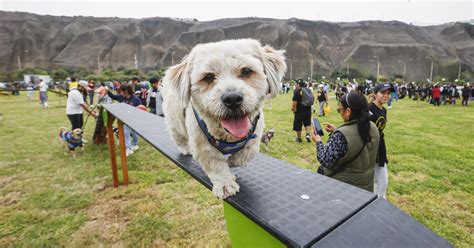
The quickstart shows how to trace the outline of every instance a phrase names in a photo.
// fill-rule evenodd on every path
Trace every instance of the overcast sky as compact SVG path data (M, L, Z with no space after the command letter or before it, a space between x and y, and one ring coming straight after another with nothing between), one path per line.
M117 1L105 0L98 1L86 0L61 0L51 1L39 0L35 1L13 0L0 0L0 9L7 11L20 11L41 14L73 16L118 17L136 18L157 17L194 18L203 21L225 18L246 17L264 17L282 19L294 18L312 20L320 20L336 22L348 22L366 20L381 20L385 21L394 20L421 25L439 24L448 22L473 20L474 6L474 0L452 1L403 0L380 1L369 0L363 1L350 0L340 1L306 1L270 1L266 0L214 1L179 0L175 1L141 0L134 1L128 0Z

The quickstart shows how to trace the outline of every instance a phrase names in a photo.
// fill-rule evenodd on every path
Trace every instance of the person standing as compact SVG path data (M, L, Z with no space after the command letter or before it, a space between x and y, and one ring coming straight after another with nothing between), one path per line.
M293 130L296 132L297 136L295 141L301 143L302 141L301 135L302 129L302 125L304 125L306 131L306 135L305 137L308 143L312 142L311 141L310 131L311 129L311 105L303 104L303 92L306 87L306 83L300 78L297 82L296 86L292 100L292 109L291 109L294 114ZM309 89L306 90L310 92ZM314 102L314 95L313 100Z
M72 87L69 92L66 105L66 114L68 118L71 123L71 130L78 129L76 128L83 129L83 110L84 110L93 116L97 118L97 114L89 108L90 107L86 104L80 91L82 87L83 88L87 87L87 82L81 82ZM71 80L75 81L74 78Z
M89 78L88 82L86 90L87 88L87 94L89 97L90 106L91 105L95 104L94 103L95 87L95 85L94 80L90 79Z
M137 77L132 77L130 84L131 85L132 85L133 92L140 91L141 88L140 83L140 79Z
M40 79L40 82L38 86L39 87L39 91L40 95L39 95L41 106L42 104L42 108L48 108L49 106L47 101L48 99L47 92L48 86L44 81Z
M434 106L440 106L441 102L440 97L441 99L441 91L439 87L439 85L435 85L433 89L432 90L432 94L433 102Z
M327 100L327 96L322 84L321 83L318 87L318 95L317 97L319 105L319 112L318 116L321 117L321 116L325 116L324 109L324 107L328 104Z
M373 192L374 182L374 168L379 142L379 133L374 123L370 121L369 116L368 104L365 96L355 90L340 97L340 102L337 111L345 123L338 128L331 124L324 124L326 132L332 132L328 140L326 145L324 145L321 138L314 129L312 133L312 138L316 143L317 159L321 166L319 167L318 172L322 174L371 192Z
M164 116L162 108L163 100L161 93L161 87L160 82L157 78L153 78L148 81L150 82L152 86L148 91L146 102L146 107L150 107L150 113L152 113L163 117Z
M27 97L28 101L32 101L32 97L34 93L34 87L33 83L29 82L27 85L27 89L26 87L27 93Z
M107 90L107 94L111 99L128 104L135 107L142 105L141 101L138 97L134 95L133 86L129 84L121 86L118 91L120 94L116 95ZM126 151L126 157L134 153L134 151L139 150L138 141L138 134L134 131L128 126L124 124L124 131ZM129 139L133 139L132 141Z
M465 84L462 90L462 94L461 92L462 98L462 106L468 106L469 98L471 94L471 91L469 83Z
M380 197L386 198L386 194L388 183L388 170L387 166L388 162L386 148L383 131L386 125L387 121L387 111L383 105L387 103L389 99L391 92L396 90L389 84L378 84L374 89L374 101L369 104L369 119L377 126L380 136L378 149L374 171L374 183L375 193Z

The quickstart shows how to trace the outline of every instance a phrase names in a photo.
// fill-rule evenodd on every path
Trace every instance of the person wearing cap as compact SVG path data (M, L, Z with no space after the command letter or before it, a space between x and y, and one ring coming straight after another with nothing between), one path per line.
M369 105L369 119L377 126L380 136L378 149L374 171L374 192L381 197L386 198L386 194L388 183L388 172L387 165L388 161L387 157L385 140L383 131L386 125L387 121L387 109L383 105L388 102L391 94L395 90L390 83L382 83L374 86L374 99Z
M150 112L152 113L163 117L164 116L162 108L163 100L161 93L161 89L160 82L157 78L153 78L148 81L150 82L152 86L148 91L146 102L146 106L150 108Z
M83 96L80 91L85 89L87 87L87 83L82 81L76 85L78 86L71 88L68 94L67 102L66 107L66 113L69 120L72 126L71 130L78 128L82 129L83 125L83 110L84 110L93 116L97 118L97 114L93 111L92 111L84 100ZM76 82L75 78L71 78L71 82Z

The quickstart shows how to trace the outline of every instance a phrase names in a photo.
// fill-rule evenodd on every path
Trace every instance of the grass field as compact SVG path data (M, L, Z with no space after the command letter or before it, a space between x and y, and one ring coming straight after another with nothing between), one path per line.
M71 127L64 112L65 98L60 103L58 98L50 94L50 109L41 109L37 102L28 102L24 94L18 97L0 95L0 113L4 114L0 125L0 247L47 247L66 246L70 247L99 246L214 247L230 247L221 201L215 199L211 193L146 143L140 139L140 149L129 158L129 172L132 184L118 189L111 187L111 176L107 146L88 145L85 152L73 158L65 153L57 138L58 128L62 126ZM458 247L474 247L474 144L474 107L448 106L434 107L426 103L409 100L400 100L389 110L386 137L389 156L389 179L388 200ZM281 95L273 101L273 109L265 111L266 127L276 129L276 137L271 141L270 155L308 169L315 170L316 162L314 144L295 144L292 130L291 95ZM334 111L322 120L338 125L342 123L336 111L336 103L333 99L330 106ZM87 125L85 138L90 141L95 122L91 119Z

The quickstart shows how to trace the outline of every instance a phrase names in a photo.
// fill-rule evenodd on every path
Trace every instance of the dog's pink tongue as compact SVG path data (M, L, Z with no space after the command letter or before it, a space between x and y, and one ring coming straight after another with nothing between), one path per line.
M245 117L238 119L225 119L221 120L221 124L230 134L236 138L243 138L247 136L249 132L251 124L249 119L247 115Z

